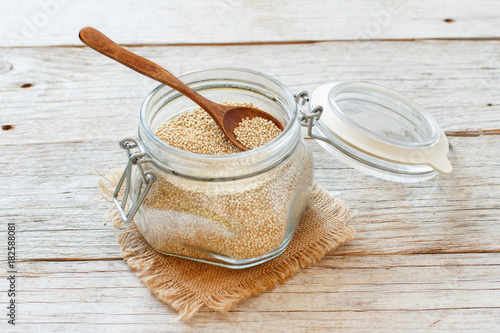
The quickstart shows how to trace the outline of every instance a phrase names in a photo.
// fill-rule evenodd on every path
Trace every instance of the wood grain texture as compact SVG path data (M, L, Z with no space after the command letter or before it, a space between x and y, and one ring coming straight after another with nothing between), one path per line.
M333 194L348 203L356 216L355 223L359 235L339 252L359 255L425 253L500 252L500 231L497 227L500 208L497 189L500 185L500 177L496 171L500 166L500 162L481 155L484 147L496 147L500 142L500 136L484 136L476 138L455 138L451 140L454 147L449 156L455 170L451 175L412 185L386 182L359 173L324 153L320 146L308 139L316 158L315 173L316 180ZM111 169L125 167L125 155L114 141L95 141L88 143L62 143L36 147L30 151L26 151L24 146L9 146L9 155L24 157L0 162L0 168L10 171L3 178L4 187L0 188L1 212L5 219L19 224L20 259L67 260L73 258L81 259L116 258L120 256L111 225L106 223L105 215L111 203L94 201L99 197L97 182L100 177L94 168L104 173ZM476 156L473 161L466 156Z
M500 129L500 98L496 90L500 80L500 41L421 41L417 42L358 42L354 43L336 42L305 45L272 45L205 47L143 47L130 49L168 68L177 75L194 69L243 66L274 76L295 92L304 89L311 90L324 83L339 81L361 81L374 83L389 87L409 96L427 109L445 131L451 131ZM25 49L5 49L0 52L0 61L5 69L13 68L0 74L0 111L0 125L14 125L16 130L0 132L3 144L23 144L108 139L117 140L137 132L138 113L142 100L158 84L88 49L70 48L29 48Z
M459 4L452 0L418 2L405 0L368 1L364 0L342 1L307 0L290 1L238 0L197 0L186 3L180 0L160 1L149 0L145 1L130 0L96 1L77 2L66 0L24 0L22 5L4 0L0 5L0 10L3 14L0 23L0 46L32 46L81 45L77 37L79 30L86 26L94 26L121 44L193 44L276 42L344 40L438 38L500 38L500 4L495 0L462 0Z
M466 327L484 331L493 330L500 325L500 291L498 287L500 272L500 258L495 254L435 254L429 255L357 256L330 255L313 267L302 271L286 284L242 302L226 314L203 311L188 324L172 322L176 314L154 298L122 261L60 262L25 262L20 265L22 286L19 305L24 311L23 330L29 332L68 330L104 332L111 329L122 332L143 331L153 332L202 331L207 330L219 332L235 331L242 332L261 331L282 332L371 330L377 332L426 329L449 330Z
M421 2L399 1L191 1L118 1L75 3L64 0L25 1L0 3L0 226L6 231L6 222L15 222L17 230L18 284L18 326L13 327L0 320L1 332L207 332L333 332L471 331L496 332L500 326L500 160L500 98L497 91L500 84L500 3L494 0ZM137 134L139 104L157 84L80 46L76 32L85 25L94 25L121 43L133 45L129 48L178 74L199 68L240 66L270 74L296 92L334 81L368 81L400 91L424 106L448 134L452 148L448 156L454 168L453 174L414 184L391 183L366 176L334 159L312 140L307 140L314 154L316 180L338 198L347 201L354 214L358 237L309 269L303 270L286 284L242 302L226 314L203 311L188 324L173 321L177 314L155 299L122 261L112 227L104 218L111 203L99 201L98 173L125 166L125 153L117 146L120 139ZM385 25L381 12L396 4L399 8ZM0 256L0 267L6 267L6 256ZM6 269L0 270L3 281Z

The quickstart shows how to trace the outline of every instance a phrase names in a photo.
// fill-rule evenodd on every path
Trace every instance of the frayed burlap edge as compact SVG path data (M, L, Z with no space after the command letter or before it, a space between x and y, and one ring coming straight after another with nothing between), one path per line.
M177 276L170 276L165 274L165 267L172 267L173 263L183 261L193 265L205 265L209 269L229 271L233 274L240 274L243 270L234 270L179 258L162 254L155 251L146 241L133 223L127 224L120 219L119 214L114 206L109 210L108 217L112 222L117 233L116 238L120 246L123 259L153 294L158 299L172 308L179 313L178 319L187 321L204 306L215 311L224 312L243 299L273 288L278 284L283 284L295 275L300 269L308 267L324 257L328 252L342 245L356 236L356 230L348 224L352 217L349 212L348 205L328 194L321 186L315 184L311 197L314 198L315 208L332 214L331 218L338 221L334 229L329 230L309 248L303 248L296 250L290 250L290 244L286 251L278 257L260 265L259 269L253 275L238 284L222 287L217 294L209 295L200 295L195 291L183 285ZM107 177L103 176L99 181L103 198L108 201L112 201L112 195L123 170L113 170ZM253 267L244 270L253 270Z

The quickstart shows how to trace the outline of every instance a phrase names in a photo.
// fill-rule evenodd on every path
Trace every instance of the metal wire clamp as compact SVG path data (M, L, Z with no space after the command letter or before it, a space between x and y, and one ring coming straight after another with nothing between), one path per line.
M143 163L151 162L150 160L145 152L141 150L141 148L136 140L132 138L125 138L120 143L120 147L126 151L128 158L128 163L117 185L113 194L113 200L118 210L121 219L127 223L131 222L138 210L150 188L156 179L156 174L151 170L144 170ZM137 186L139 190L137 197L131 208L126 213L125 211L131 188L131 182L132 166L138 165L141 177L139 179ZM118 196L125 182L125 187L121 203L118 201ZM130 151L135 148L139 150L135 152Z

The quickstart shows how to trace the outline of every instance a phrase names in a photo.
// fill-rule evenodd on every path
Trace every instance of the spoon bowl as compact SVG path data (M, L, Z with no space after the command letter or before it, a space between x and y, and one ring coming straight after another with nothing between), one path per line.
M249 150L249 148L245 146L240 142L237 139L234 133L234 129L236 129L241 122L246 118L250 118L251 119L257 117L263 118L272 121L282 132L284 128L282 124L272 116L258 109L247 107L237 106L235 107L228 108L223 117L221 127L226 135L230 141L238 147L243 150ZM226 132L223 130L226 128L232 129L230 131ZM234 143L236 140L237 144Z
M99 31L91 27L86 27L80 30L79 37L83 43L102 54L134 70L139 73L151 78L176 90L190 99L206 111L214 120L229 140L237 147L245 151L250 149L237 140L234 131L243 119L259 117L272 121L280 130L284 129L283 125L275 118L269 114L261 110L255 108L238 106L231 106L219 104L207 99L184 83L164 68L153 62L121 47Z

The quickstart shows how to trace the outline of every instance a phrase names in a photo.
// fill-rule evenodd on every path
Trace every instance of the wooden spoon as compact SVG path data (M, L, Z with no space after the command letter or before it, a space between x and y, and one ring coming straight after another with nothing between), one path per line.
M270 120L275 123L277 127L283 130L283 125L274 117L261 110L249 107L233 106L222 105L209 100L204 97L188 86L164 68L153 62L129 51L115 43L106 36L97 30L91 27L86 27L80 30L79 36L82 42L98 52L142 74L168 86L178 91L193 101L206 111L211 116L227 137L233 144L243 150L251 149L245 146L237 140L233 131L244 118L248 118L261 117Z

